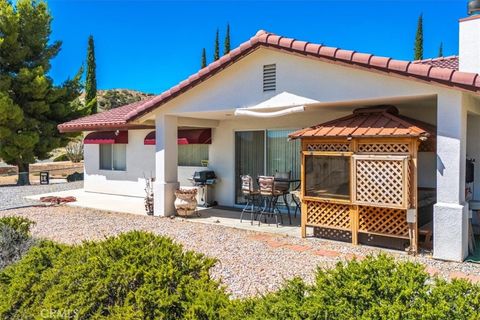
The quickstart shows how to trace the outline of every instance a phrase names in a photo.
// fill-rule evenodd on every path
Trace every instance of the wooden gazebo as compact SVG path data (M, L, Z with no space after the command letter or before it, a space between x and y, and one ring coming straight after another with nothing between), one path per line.
M306 237L306 226L351 231L352 244L357 244L359 233L406 239L410 241L410 251L417 252L418 248L417 185L417 154L420 146L424 151L434 148L434 140L435 128L431 125L399 115L398 110L392 105L357 109L351 115L292 133L289 138L302 140L302 163L301 186L302 219L301 223L302 237Z

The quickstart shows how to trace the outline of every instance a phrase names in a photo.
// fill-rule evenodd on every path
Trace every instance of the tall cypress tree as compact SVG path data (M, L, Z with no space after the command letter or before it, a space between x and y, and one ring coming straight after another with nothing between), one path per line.
M422 60L423 58L423 14L420 14L417 24L417 30L415 39L414 54L414 60Z
M444 56L443 51L443 42L441 42L439 48L439 50L438 57L442 57Z
M230 46L230 27L228 23L227 25L225 38L224 45L224 55L229 53L231 49Z
M91 113L97 113L97 93L96 70L95 53L94 44L94 40L92 35L90 35L88 40L87 59L86 84L85 82L85 101L86 105L91 111Z
M206 54L206 50L204 47L202 51L201 64L201 68L205 68L207 65Z
M214 61L218 60L220 58L219 53L219 31L217 27L215 42L214 45Z

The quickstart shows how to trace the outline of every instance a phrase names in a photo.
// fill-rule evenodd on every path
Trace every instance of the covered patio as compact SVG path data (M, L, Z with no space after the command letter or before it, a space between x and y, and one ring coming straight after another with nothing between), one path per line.
M282 225L277 227L273 221L269 218L269 223L257 223L251 224L250 220L246 219L240 222L240 217L241 211L237 209L223 207L208 208L198 207L198 214L188 219L190 222L221 226L238 229L282 235L292 237L301 237L300 228L300 217L292 217L292 224ZM104 194L87 192L83 189L77 189L65 191L27 196L26 198L34 200L40 200L40 198L53 196L58 197L75 197L77 201L64 204L71 207L86 208L114 212L126 213L145 216L146 214L144 204L144 199L137 197L129 197L118 195Z

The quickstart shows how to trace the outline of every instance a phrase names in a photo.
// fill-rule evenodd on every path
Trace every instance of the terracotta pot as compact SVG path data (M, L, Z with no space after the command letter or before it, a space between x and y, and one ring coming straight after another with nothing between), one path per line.
M197 189L179 189L175 191L176 199L174 203L176 210L178 215L184 217L188 217L193 215L197 213L197 202L196 198L197 194Z

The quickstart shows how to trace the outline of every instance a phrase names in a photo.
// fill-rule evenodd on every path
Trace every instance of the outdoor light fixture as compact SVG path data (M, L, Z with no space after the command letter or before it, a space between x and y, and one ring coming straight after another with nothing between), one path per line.
M469 15L480 14L480 0L473 0L468 2L468 13Z
M118 136L120 132L121 131L117 130L115 132L115 136Z

